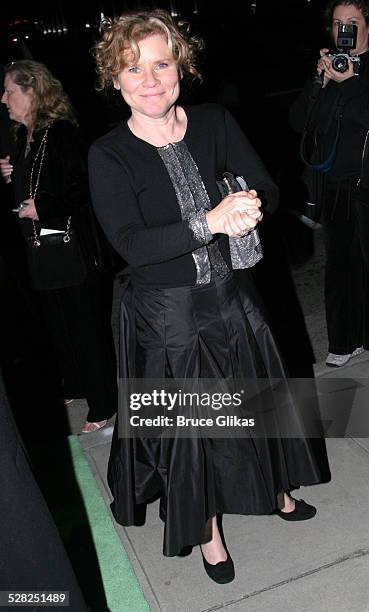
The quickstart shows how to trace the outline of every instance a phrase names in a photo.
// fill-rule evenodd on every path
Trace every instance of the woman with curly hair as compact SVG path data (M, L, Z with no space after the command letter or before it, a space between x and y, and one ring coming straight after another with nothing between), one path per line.
M0 167L3 178L13 192L15 206L30 262L30 282L37 295L42 320L53 341L64 398L86 397L89 408L87 419L82 431L86 433L100 429L116 411L117 397L115 352L110 321L112 288L111 260L108 246L99 231L90 204L87 168L87 148L79 131L76 118L69 100L61 84L44 65L32 60L20 60L6 66L2 102L6 105L14 127L18 152L12 165L9 156L0 160ZM64 235L62 247L45 244L44 237L56 237ZM74 243L72 257L68 256L69 241ZM38 262L35 266L34 255Z
M266 206L275 207L278 190L251 145L231 115L219 105L181 106L178 102L181 80L200 77L195 62L200 40L190 36L187 24L176 24L165 10L153 10L124 14L108 24L95 49L100 88L115 87L132 111L130 117L92 145L89 157L91 195L96 214L112 246L131 266L131 276L122 298L120 370L122 379L197 379L283 378L284 369L252 284L247 295L236 286L231 269L248 267L255 256L247 237L262 219L257 191L264 191ZM175 428L153 438L142 428L140 435L132 436L123 427L130 409L122 394L120 416L113 436L108 475L113 498L112 511L117 521L126 526L139 523L141 510L151 500L160 496L160 516L165 523L164 555L175 556L188 546L200 545L206 574L220 584L234 579L234 567L217 522L220 513L265 514L275 511L284 520L302 520L314 517L315 508L288 495L291 488L324 480L309 441L225 436L211 438L189 431L185 439ZM238 176L240 191L222 196L217 184L224 172ZM253 189L248 192L243 177Z

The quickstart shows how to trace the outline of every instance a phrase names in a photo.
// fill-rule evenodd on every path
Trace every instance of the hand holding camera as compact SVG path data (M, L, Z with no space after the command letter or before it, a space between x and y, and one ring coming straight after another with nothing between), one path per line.
M321 78L321 84L324 89L328 82L331 79L337 82L341 82L353 76L358 76L360 67L360 56L350 53L356 48L357 40L357 26L354 24L340 24L338 29L336 50L322 49L320 51L321 58L318 62L317 68L318 74Z
M354 76L355 76L354 65L350 62L348 65L347 70L343 72L336 70L333 66L333 61L331 55L327 49L321 49L321 58L318 63L317 67L317 71L318 75L315 80L319 80L321 87L324 88L330 80L340 83Z

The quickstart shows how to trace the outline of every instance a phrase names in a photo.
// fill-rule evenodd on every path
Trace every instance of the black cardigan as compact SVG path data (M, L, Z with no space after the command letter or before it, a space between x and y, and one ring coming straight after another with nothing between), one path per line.
M98 219L108 239L115 249L132 267L132 279L138 284L160 287L171 287L196 284L196 269L191 253L202 245L194 236L186 221L182 221L177 198L168 173L156 147L137 137L131 132L127 124L123 123L93 144L89 153L90 186L93 205ZM192 107L185 107L188 123L184 140L198 168L213 207L219 203L220 197L216 182L226 170L244 176L250 186L263 194L267 209L272 212L277 205L278 190L258 156L236 122L228 111L214 103ZM228 238L221 234L218 239L221 252L231 269Z

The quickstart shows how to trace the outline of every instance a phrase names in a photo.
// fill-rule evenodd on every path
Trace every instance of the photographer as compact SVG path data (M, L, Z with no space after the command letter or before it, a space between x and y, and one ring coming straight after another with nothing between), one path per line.
M325 11L328 29L338 50L321 49L314 78L309 81L291 109L290 118L293 128L303 135L303 144L310 138L310 158L302 154L309 170L321 186L322 221L326 249L325 298L329 351L326 361L327 365L337 367L345 365L350 359L369 347L369 306L368 285L369 257L365 257L365 253L369 253L369 199L366 205L358 199L357 187L362 171L362 162L369 126L369 60L368 43L369 21L369 4L367 0L330 0Z

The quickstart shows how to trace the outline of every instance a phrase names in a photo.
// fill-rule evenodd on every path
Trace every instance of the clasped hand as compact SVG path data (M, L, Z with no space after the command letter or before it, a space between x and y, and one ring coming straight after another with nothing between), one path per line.
M261 202L254 189L249 191L241 191L230 195L225 198L213 209L206 214L207 223L211 234L223 233L231 237L238 237L243 236L255 227L262 219Z
M323 83L322 87L324 88L330 80L340 83L354 76L354 71L353 62L349 61L348 64L348 70L342 73L337 71L332 68L332 59L327 55L330 50L325 48L320 50L320 58L317 64L317 70L319 75L324 71L323 79Z

